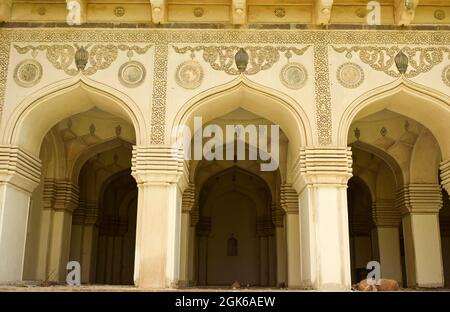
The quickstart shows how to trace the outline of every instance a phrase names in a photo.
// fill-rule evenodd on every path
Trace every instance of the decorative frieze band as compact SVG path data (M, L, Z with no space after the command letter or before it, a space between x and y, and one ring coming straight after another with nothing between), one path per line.
M253 75L258 73L261 71L269 69L280 59L280 54L284 54L284 55L288 61L293 55L302 55L308 50L309 46L301 48L281 46L247 46L241 47L233 45L234 46L207 46L202 45L198 46L190 46L182 47L172 46L177 54L184 54L189 52L192 58L194 57L196 52L202 52L203 60L209 64L211 68L218 71L222 71L230 75L238 75L242 73L248 75ZM237 68L235 60L235 55L242 47L248 55L248 67L242 72Z
M16 146L0 145L0 182L6 182L14 185L29 192L33 191L39 183L41 172L40 173L41 165L41 161L37 158Z
M373 69L377 71L381 71L390 76L397 78L402 75L396 68L396 63L395 59L398 53L401 51L406 55L408 62L408 67L404 76L408 78L413 78L419 75L419 74L428 72L441 63L450 56L450 48L445 46L421 47L409 47L407 46L402 48L396 45L397 46L365 46L337 47L333 46L334 50L339 53L345 53L347 58L350 60L355 53L362 62L368 65Z
M67 75L74 76L80 71L85 75L93 75L99 70L107 69L118 57L119 51L126 52L129 59L133 57L134 53L141 54L145 54L152 45L147 45L143 47L135 45L130 46L125 44L95 44L89 43L85 46L76 44L72 44L34 45L29 45L22 47L18 45L13 45L19 54L25 54L31 52L31 57L35 58L40 51L45 51L47 60L58 70L63 70Z
M401 212L397 209L396 205L395 200L378 200L372 204L372 214L374 222L377 226L396 227L400 225L401 221Z
M78 186L74 185L71 181L58 180L50 179L45 179L44 183L43 194L43 203L45 209L51 209L57 211L66 211L72 213L78 205L79 193Z
M402 214L411 213L438 213L442 206L442 195L440 186L437 184L411 184L403 186L398 192L397 199L397 206L399 210Z

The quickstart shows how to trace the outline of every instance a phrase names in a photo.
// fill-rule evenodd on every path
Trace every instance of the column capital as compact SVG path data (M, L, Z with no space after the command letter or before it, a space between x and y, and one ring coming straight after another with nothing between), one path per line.
M299 194L305 186L346 186L348 181L352 175L352 153L350 147L306 147L301 149L294 165L294 187Z
M397 195L397 203L396 205L402 214L411 213L438 213L442 206L442 195L440 186L437 184L410 184L404 186L398 190Z
M41 160L31 154L26 152L17 146L0 145L0 183L8 183L13 185L30 193L36 188L40 181L41 171L40 173L41 165Z
M177 183L183 193L188 185L188 167L189 169L188 161L184 160L184 155L182 150L176 147L160 145L151 145L149 146L134 146L132 154L132 174L139 186L141 184L166 185Z
M372 215L374 222L377 226L392 227L398 227L401 222L401 213L397 208L395 204L395 200L390 200L382 199L378 200L372 204Z
M209 235L211 231L211 219L212 218L203 216L199 218L199 222L198 220L196 231L197 229L197 234L200 236L209 236Z
M74 211L72 216L73 224L82 225L93 225L97 224L98 218L98 206L97 201L93 201L91 200L89 201L79 201L78 205Z
M283 184L280 188L280 205L283 210L286 214L298 214L299 212L298 195L296 191L292 186L291 184Z
M267 216L257 217L257 232L259 236L269 236L273 235L274 226L270 217Z
M78 206L79 192L78 186L74 184L70 181L50 179L45 179L44 184L43 193L43 197L44 209L51 209L57 211L66 211L72 214L77 206Z
M440 164L440 173L441 183L442 187L446 190L450 197L450 159L447 159Z
M190 212L190 226L193 227L197 225L199 221L200 215L199 213L198 206L194 207Z
M191 212L194 206L195 202L195 184L191 183L189 183L183 193L182 198L182 213L187 213Z
M285 212L278 204L274 203L272 205L272 221L276 228L277 227L283 227L284 225L284 220Z

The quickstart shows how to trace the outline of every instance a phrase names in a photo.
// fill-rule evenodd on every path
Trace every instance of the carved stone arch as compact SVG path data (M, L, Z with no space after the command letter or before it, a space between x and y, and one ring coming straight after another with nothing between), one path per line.
M357 141L349 145L353 148L356 148L375 155L386 163L392 171L393 176L395 177L396 187L398 188L402 186L409 181L409 173L401 168L396 159L385 151L373 145L361 141Z
M251 81L243 75L230 82L205 91L197 95L184 104L178 111L173 120L171 129L169 132L171 144L175 144L181 138L186 127L190 130L192 136L193 122L195 116L202 116L204 124L208 122L233 111L238 108L242 108L271 122L279 126L286 136L289 142L287 156L287 160L288 166L294 162L301 147L314 144L313 139L313 130L309 118L299 103L290 97L278 91Z
M271 202L273 197L270 191L270 188L266 181L257 175L249 171L244 169L237 166L234 166L214 174L207 179L203 185L199 186L200 192L199 197L199 203L202 202L205 206L209 206L207 201L203 202L204 198L205 191L208 191L204 187L206 186L214 180L221 177L221 176L225 176L231 173L236 172L252 177L252 179L256 179L262 187L263 186L268 192L267 201L268 205L265 207L266 211L259 211L257 215L270 215ZM260 203L256 206L263 206L264 202L261 198L255 195L252 189L244 185L240 185L240 187L233 189L229 188L225 188L221 189L219 193L216 193L216 198L223 194L228 193L232 191L238 192L250 198L255 204ZM255 182L252 182L252 186L256 184ZM201 213L204 214L204 212Z
M130 156L131 158L132 143L125 140L121 138L116 137L91 146L86 149L77 157L76 161L69 166L67 170L67 177L76 183L78 183L79 175L81 169L86 162L92 157L97 154L123 146L126 148L130 149Z
M129 97L116 89L83 76L76 76L50 85L30 95L18 105L0 129L2 134L0 139L3 144L18 145L37 155L44 137L53 126L58 122L73 115L89 110L95 107L123 118L133 124L136 137L136 145L148 143L147 127L143 113L137 104Z
M410 166L409 170L410 174L410 183L430 183L435 184L439 183L438 179L439 166L442 160L439 145L434 137L428 129L424 128L419 135L413 148L411 155Z
M372 114L383 109L387 109L417 121L430 130L438 142L444 159L450 158L450 140L448 140L448 121L450 118L450 97L438 91L414 82L401 76L400 78L390 83L369 91L350 103L340 118L337 134L337 140L338 144L346 145L349 130L352 123L355 119L359 119Z

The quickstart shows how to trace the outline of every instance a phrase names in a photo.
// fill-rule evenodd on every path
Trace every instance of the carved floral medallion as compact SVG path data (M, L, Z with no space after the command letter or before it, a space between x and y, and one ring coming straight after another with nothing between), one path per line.
M200 64L194 60L190 60L182 63L178 66L176 71L175 78L178 85L186 89L194 89L200 86L202 82L204 73L202 68Z
M129 61L120 66L118 74L119 80L124 86L132 88L139 86L144 81L146 74L145 66L141 63L136 61Z
M19 86L27 88L35 86L41 79L43 71L42 72L42 67L40 63L33 59L26 59L18 64L15 69L13 77L15 81Z
M351 62L347 62L338 67L337 74L337 79L341 85L347 88L356 88L362 84L364 80L364 71L360 66L356 64Z
M280 73L280 77L281 81L287 88L294 89L299 89L303 87L306 82L308 77L306 68L302 64L294 62L290 62L283 67Z

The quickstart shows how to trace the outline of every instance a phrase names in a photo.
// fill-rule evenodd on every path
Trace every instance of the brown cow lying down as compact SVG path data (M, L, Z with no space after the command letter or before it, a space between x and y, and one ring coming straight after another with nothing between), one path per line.
M399 285L397 281L389 279L381 279L380 281L380 285L370 285L368 284L366 279L363 280L357 284L357 290L360 291L396 291L399 289Z

